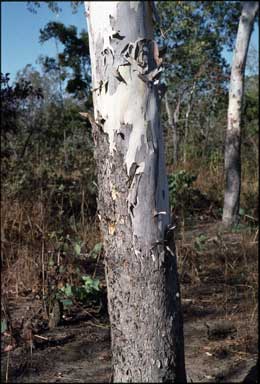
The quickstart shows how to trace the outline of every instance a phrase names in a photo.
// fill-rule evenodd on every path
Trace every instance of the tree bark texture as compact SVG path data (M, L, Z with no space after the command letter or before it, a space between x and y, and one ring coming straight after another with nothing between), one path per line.
M178 161L178 136L177 127L179 116L181 101L180 95L179 98L178 96L177 103L175 109L173 113L172 112L169 101L168 93L166 91L165 100L165 104L168 121L169 124L172 129L173 147L173 164L176 165Z
M224 202L222 221L224 225L229 226L237 223L239 215L240 194L241 184L241 158L240 154L241 142L241 113L244 90L244 74L248 48L255 18L259 7L258 2L250 1L244 3L239 23L235 48L233 58L231 73L229 96L228 121L225 144L225 179Z
M108 295L108 303L111 326L111 336L113 360L113 382L186 382L185 373L182 319L180 303L180 289L178 281L176 261L169 210L168 190L164 159L164 150L158 110L158 80L161 62L157 46L153 40L152 20L154 7L152 2L127 1L97 2L85 2L88 21L93 88L94 118L92 122L95 142L99 189L98 205L105 250L105 265Z

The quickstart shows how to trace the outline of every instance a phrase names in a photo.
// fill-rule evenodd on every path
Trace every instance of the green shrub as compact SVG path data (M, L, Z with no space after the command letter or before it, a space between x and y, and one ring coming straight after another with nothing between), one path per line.
M188 190L190 190L193 183L197 178L197 176L190 173L184 170L180 170L168 176L169 193L170 203L171 207L174 209L176 208L177 204L181 204L182 201L184 196Z

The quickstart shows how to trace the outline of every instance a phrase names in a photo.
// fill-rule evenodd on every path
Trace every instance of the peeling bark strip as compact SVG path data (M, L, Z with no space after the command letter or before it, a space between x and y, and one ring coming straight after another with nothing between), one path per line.
M222 221L225 225L229 226L237 223L239 214L240 195L241 183L241 160L240 156L241 138L241 114L244 89L244 76L247 53L254 22L259 6L258 2L250 1L244 3L238 29L235 49L233 59L230 84L229 96L228 119L228 123L226 135L225 150L225 185L224 204Z
M180 296L175 253L169 213L168 190L164 159L164 151L158 111L158 78L161 71L161 60L158 54L158 49L152 37L152 11L151 2L133 1L94 2L85 2L87 10L93 85L94 119L92 123L96 146L99 189L98 205L106 255L105 261L112 344L114 376L114 382L185 382L183 335Z

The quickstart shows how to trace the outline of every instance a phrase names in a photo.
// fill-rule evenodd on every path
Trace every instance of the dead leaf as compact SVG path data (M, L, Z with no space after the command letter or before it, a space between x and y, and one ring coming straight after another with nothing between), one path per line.
M108 228L109 235L114 235L116 227L115 223L109 223Z
M112 193L111 191L112 197L112 199L115 201L117 199L118 193L116 190L116 189L113 185L112 189Z
M7 345L4 349L3 352L7 352L11 351L15 349L15 345L11 344Z

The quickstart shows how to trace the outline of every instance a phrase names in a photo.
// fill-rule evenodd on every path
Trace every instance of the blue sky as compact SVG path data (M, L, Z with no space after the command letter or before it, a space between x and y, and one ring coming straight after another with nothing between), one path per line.
M70 2L58 2L63 11L57 16L49 10L46 4L42 3L41 7L37 11L37 15L29 12L26 5L26 1L22 2L8 1L1 1L1 34L2 38L1 51L1 71L4 73L9 72L11 75L11 80L13 80L17 71L25 67L26 64L32 64L37 67L36 61L39 55L44 55L55 56L56 52L55 44L52 40L43 44L39 44L39 30L45 26L47 22L54 20L63 22L66 26L72 24L77 26L78 30L87 28L86 20L84 14L84 6L80 5L77 13L73 15ZM259 45L259 33L257 24L251 38L251 44L257 49ZM229 63L231 63L232 57L232 52L228 52L224 49L223 54Z
M37 68L36 61L39 55L44 55L55 56L56 52L55 43L53 39L43 44L39 44L39 30L45 26L50 21L60 21L67 25L73 24L77 26L78 30L87 29L86 20L84 14L84 5L79 6L79 11L75 14L72 13L70 2L59 2L62 9L61 15L56 15L48 9L47 5L43 3L37 11L37 15L28 11L26 2L1 1L1 34L2 38L1 51L1 71L4 73L9 72L11 75L11 79L14 79L16 72L25 67L26 64L32 64Z

